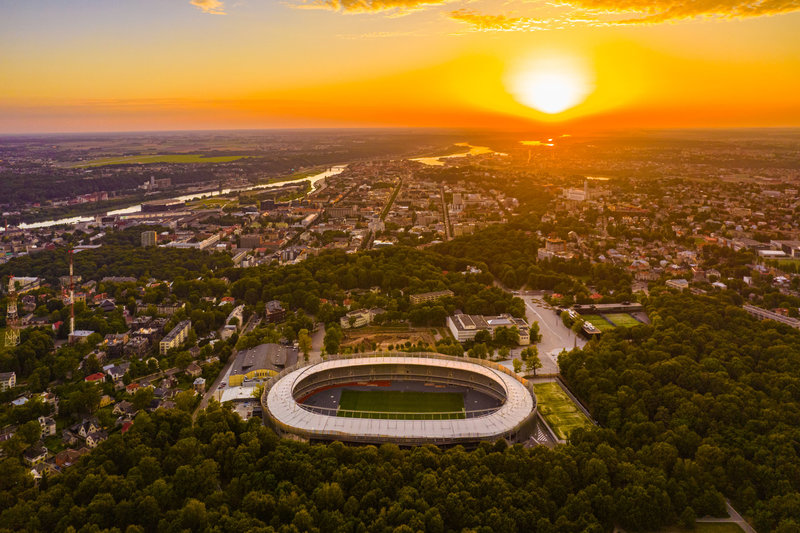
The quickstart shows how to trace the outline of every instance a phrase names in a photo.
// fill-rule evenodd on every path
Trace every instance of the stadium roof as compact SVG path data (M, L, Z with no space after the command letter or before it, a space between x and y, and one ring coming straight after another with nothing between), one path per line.
M297 433L307 437L325 439L339 438L345 440L369 439L400 442L425 441L471 442L496 439L518 427L530 417L535 407L534 397L522 382L510 375L475 363L437 358L390 356L330 360L295 370L278 380L268 392L265 407L271 417L287 431ZM357 418L341 417L315 413L300 406L293 397L294 385L311 374L337 368L346 368L360 365L371 366L382 364L427 365L481 374L503 385L507 393L506 401L498 410L488 415L463 419L431 420L412 420Z

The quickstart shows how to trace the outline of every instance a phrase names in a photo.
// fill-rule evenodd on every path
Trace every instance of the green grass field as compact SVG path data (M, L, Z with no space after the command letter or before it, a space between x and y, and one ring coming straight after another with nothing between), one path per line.
M592 427L591 423L564 391L558 383L554 382L534 384L534 391L536 395L539 411L545 420L555 433L558 438L566 440L573 429L581 427Z
M599 329L602 333L603 332L610 330L615 327L600 315L592 314L587 315L581 315L584 320L589 322Z
M179 164L184 163L221 163L234 161L242 158L245 156L226 156L206 157L201 154L183 154L157 155L144 155L104 158L97 159L85 162L81 162L70 166L72 168L83 168L114 165L132 164L173 163Z
M337 414L341 417L374 418L415 420L426 419L448 419L465 418L463 395L456 393L419 392L387 391L356 391L347 389L342 391L339 408ZM444 415L432 413L449 413ZM363 411L359 413L354 411Z
M610 313L603 316L617 326L624 327L631 327L641 325L641 323L630 315L626 313Z

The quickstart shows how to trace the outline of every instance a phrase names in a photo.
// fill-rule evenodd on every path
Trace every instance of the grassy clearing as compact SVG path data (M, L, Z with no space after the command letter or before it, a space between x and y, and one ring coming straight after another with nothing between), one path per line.
M175 163L177 164L200 163L222 163L234 161L242 158L246 156L224 156L206 157L201 154L157 154L155 155L143 155L103 158L77 163L70 166L72 168L85 168L103 166L129 164Z
M581 315L584 320L589 322L599 329L602 333L603 332L614 329L614 325L609 322L604 318L600 315L594 314L589 314L587 315Z
M198 199L187 203L186 206L193 208L220 208L229 205L238 205L238 198L221 197L214 197Z
M415 391L365 391L343 390L337 415L341 417L375 418L416 420L425 419L446 419L465 418L463 395L456 393L419 392ZM448 413L443 415L432 413ZM353 411L364 411L359 413Z
M622 327L631 327L641 325L641 323L629 314L625 313L610 313L603 316L617 326Z
M581 427L592 427L591 421L584 415L557 382L553 382L534 384L534 391L536 395L539 411L558 438L565 440L574 429Z

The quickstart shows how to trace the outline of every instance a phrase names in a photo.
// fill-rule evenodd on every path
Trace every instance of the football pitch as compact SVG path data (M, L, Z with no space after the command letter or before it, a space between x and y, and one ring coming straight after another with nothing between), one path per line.
M642 324L630 315L626 313L611 313L604 316L616 326L625 327L633 327Z
M604 318L600 315L593 314L581 315L584 320L589 322L602 332L608 331L614 328L614 325L609 322Z
M571 432L578 427L592 427L591 423L564 391L558 383L554 382L534 384L534 391L536 395L539 411L558 438L566 440Z
M355 418L398 419L404 420L445 419L465 419L464 402L463 395L458 393L446 393L407 391L358 391L346 389L342 391L337 416Z

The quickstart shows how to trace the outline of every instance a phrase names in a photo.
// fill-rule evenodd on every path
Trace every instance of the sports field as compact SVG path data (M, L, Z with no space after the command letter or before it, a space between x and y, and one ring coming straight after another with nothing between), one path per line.
M614 325L613 325L600 315L592 314L585 315L580 315L584 320L589 322L599 329L602 332L610 330L614 328Z
M358 391L346 389L342 391L337 416L356 418L372 418L414 420L429 419L448 419L465 418L463 395L458 393L445 393L406 391Z
M641 325L641 323L630 315L626 313L610 313L603 316L617 326L624 327L631 327Z
M573 429L581 427L592 427L591 423L564 391L558 383L554 382L534 384L534 391L536 395L539 411L545 420L555 433L558 438L566 440Z
M201 154L158 154L156 155L147 155L127 156L96 159L71 165L71 168L83 168L114 165L132 164L173 163L221 163L234 161L242 158L245 156L226 156L206 157Z

